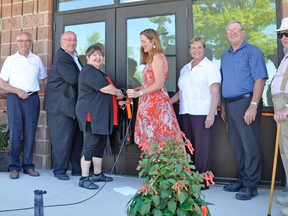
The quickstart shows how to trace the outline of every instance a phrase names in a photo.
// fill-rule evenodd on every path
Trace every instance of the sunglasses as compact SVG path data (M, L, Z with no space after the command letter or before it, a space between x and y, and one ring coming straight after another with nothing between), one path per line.
M285 37L288 37L288 32L283 32L285 33L278 33L277 36L279 39L282 39L285 34Z

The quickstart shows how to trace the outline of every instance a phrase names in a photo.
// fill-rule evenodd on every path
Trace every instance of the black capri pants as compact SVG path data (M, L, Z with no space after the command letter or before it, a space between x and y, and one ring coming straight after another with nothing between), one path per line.
M90 122L86 122L86 131L84 131L83 136L84 136L83 151L84 159L87 161L91 161L92 159L92 157L103 158L103 156L107 141L107 135L105 135L93 134L91 128L91 124Z

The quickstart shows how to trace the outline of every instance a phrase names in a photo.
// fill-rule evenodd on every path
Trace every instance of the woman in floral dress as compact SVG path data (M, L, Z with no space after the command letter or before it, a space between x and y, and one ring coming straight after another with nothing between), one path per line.
M168 64L165 56L163 52L161 43L158 35L156 31L152 29L146 29L140 33L141 49L140 48L141 56L140 64L145 64L145 68L142 70L144 83L141 87L127 90L127 94L129 98L135 98L139 97L138 109L137 113L135 129L135 141L142 149L149 148L152 142L161 143L168 139L178 140L180 135L180 130L175 113L171 104L169 96L164 84L166 79L168 76Z

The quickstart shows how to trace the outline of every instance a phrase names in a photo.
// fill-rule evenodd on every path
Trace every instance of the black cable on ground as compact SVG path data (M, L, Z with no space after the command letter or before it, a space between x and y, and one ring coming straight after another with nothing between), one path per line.
M108 182L104 182L104 184L91 196L83 200L77 202L52 205L43 206L44 208L61 207L75 205L80 204L89 200L96 196L104 187L107 183ZM129 122L125 135L122 142L121 147L110 172L109 175L110 176L111 176L119 159L121 153L125 144L131 125L132 119ZM33 207L29 207L25 208L21 208L11 209L0 210L0 213L6 212L21 211L30 210L35 208ZM133 103L131 103L132 117L133 115Z

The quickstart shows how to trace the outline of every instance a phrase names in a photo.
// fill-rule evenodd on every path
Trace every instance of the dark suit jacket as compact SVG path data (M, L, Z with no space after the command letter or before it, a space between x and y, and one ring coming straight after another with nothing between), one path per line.
M103 72L88 64L82 68L79 78L79 95L76 107L76 113L80 128L82 131L86 131L86 121L87 113L90 112L91 120L91 128L93 134L110 135L113 129L113 106L112 95L101 92L100 89L104 87L110 85L106 78L106 76Z
M75 111L75 107L77 98L78 90L78 85L79 69L72 56L64 51L62 48L59 48L54 58L51 70L49 75L48 80L45 91L44 104L44 109L47 113L54 114L62 115L76 119Z

